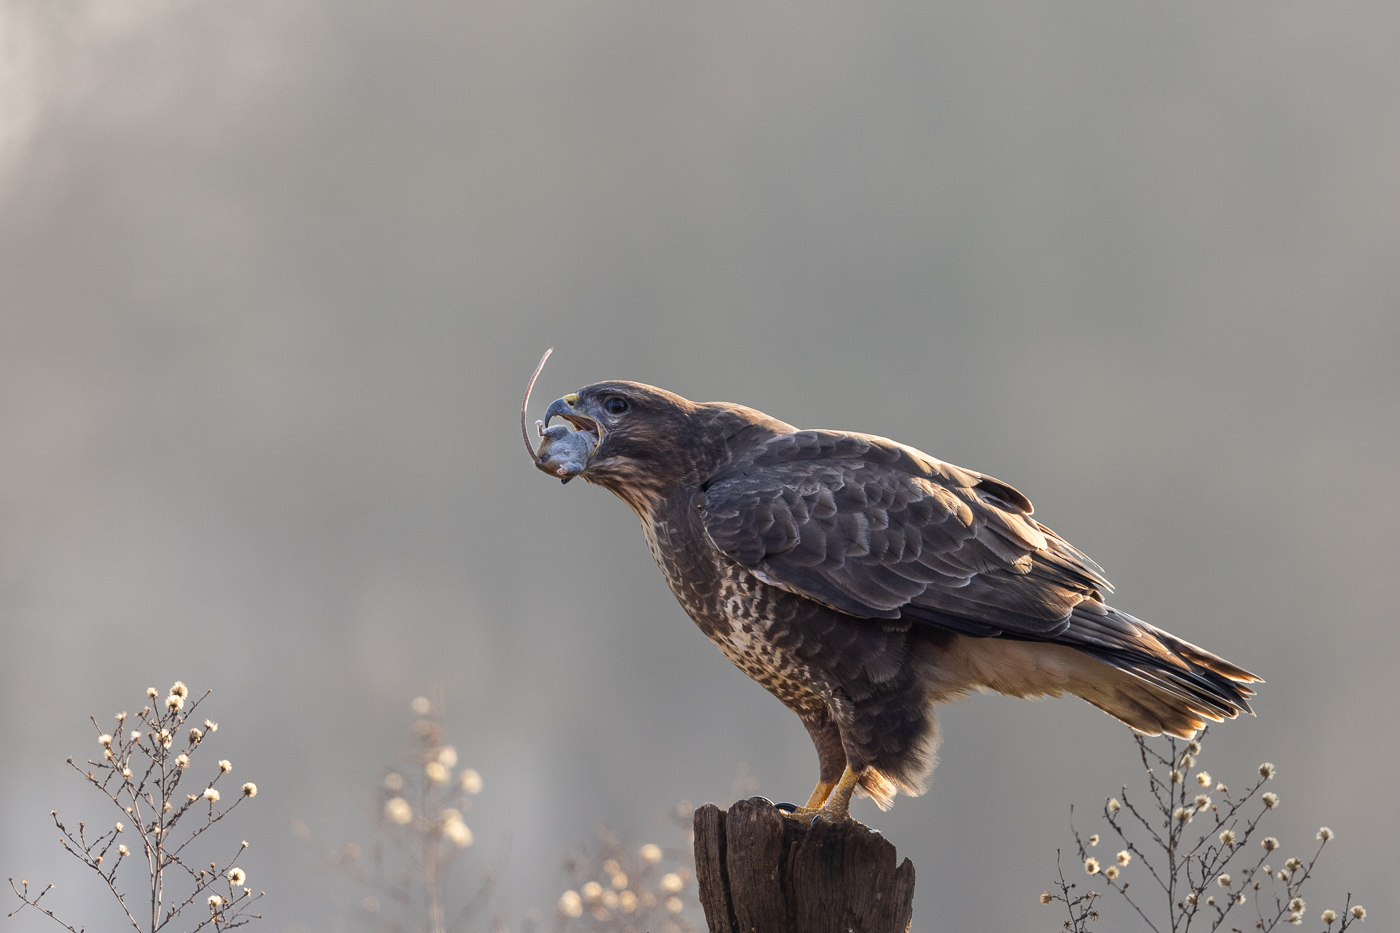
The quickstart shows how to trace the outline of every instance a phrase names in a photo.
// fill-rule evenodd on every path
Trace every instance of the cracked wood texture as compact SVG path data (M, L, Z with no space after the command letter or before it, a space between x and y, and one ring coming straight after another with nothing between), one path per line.
M710 933L907 933L911 924L915 871L908 858L898 864L895 847L876 832L855 821L836 823L819 820L810 825L784 816L766 799L754 798L737 802L726 812L710 803L694 811L694 851L699 892Z

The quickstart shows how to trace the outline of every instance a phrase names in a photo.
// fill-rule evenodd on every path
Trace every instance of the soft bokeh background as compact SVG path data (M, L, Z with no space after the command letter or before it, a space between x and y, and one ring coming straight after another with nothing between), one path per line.
M806 795L816 759L799 722L701 638L661 582L629 510L602 490L551 482L528 466L514 420L525 377L545 346L559 348L537 391L537 407L594 379L637 378L696 398L741 401L798 424L886 434L1019 486L1045 521L1106 565L1120 606L1266 675L1256 718L1219 728L1202 764L1237 784L1271 758L1284 804L1272 831L1300 852L1322 822L1339 832L1309 915L1354 890L1384 929L1400 912L1391 855L1400 824L1395 564L1400 414L1400 10L1395 3L969 3L273 2L269 0L0 0L0 701L0 875L58 880L60 902L91 928L108 926L97 890L58 850L47 812L109 819L62 760L96 752L85 717L139 706L146 685L212 687L221 752L263 790L240 824L271 931L331 930L324 882L289 827L300 816L327 841L365 837L359 808L401 746L411 697L441 684L450 736L485 777L467 875L504 858L503 914L554 904L559 857L603 822L622 831L680 799L730 801L746 768L775 799ZM1019 930L1059 926L1041 905L1072 802L1091 809L1137 772L1127 731L1084 703L976 697L942 715L947 742L929 794L886 813L855 807L918 865L917 931ZM1112 901L1103 929L1133 928Z

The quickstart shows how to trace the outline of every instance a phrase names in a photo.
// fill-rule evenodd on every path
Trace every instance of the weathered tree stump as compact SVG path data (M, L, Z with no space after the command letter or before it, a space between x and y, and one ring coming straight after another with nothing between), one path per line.
M806 823L783 816L769 801L757 797L735 803L727 812L710 803L694 811L694 852L699 893L710 933L907 933L911 924L915 871L907 857L897 868L895 847L878 833L855 821Z

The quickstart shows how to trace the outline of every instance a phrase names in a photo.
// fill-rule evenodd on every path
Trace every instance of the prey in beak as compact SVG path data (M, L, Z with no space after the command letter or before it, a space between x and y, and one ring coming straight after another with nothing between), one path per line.
M537 452L532 445L526 425L526 414L534 384L554 349L550 348L544 353L530 378L520 409L520 427L527 452L538 469L561 479L563 483L584 472L601 439L601 430L595 421L575 411L579 400L577 392L552 402L547 410L545 421L535 421L537 434L543 439ZM557 415L563 418L576 428L572 432L563 425L549 427L547 423Z
M601 439L601 429L596 421L578 411L578 395L574 393L563 397L550 404L545 414L545 421L536 421L536 430L543 439L536 456L538 469L561 478L563 483L584 472ZM548 426L556 415L573 427L573 432L563 425Z

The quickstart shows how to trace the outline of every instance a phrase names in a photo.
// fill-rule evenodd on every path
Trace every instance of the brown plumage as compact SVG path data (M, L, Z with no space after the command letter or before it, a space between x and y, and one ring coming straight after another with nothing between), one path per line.
M755 410L726 403L695 403L658 388L629 382L602 382L551 403L546 420L560 415L583 436L546 436L539 467L568 481L574 474L614 492L637 513L653 555L680 604L724 654L799 715L817 747L821 779L807 806L841 816L856 785L886 808L897 791L918 795L934 760L938 734L932 705L981 689L1025 697L1074 693L1143 733L1188 736L1205 724L1245 712L1257 676L1104 603L1112 589L1098 565L1032 517L1031 501L1004 482L946 463L883 437L832 431L802 431Z

